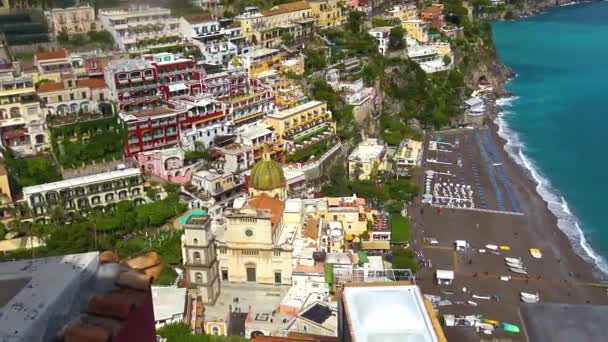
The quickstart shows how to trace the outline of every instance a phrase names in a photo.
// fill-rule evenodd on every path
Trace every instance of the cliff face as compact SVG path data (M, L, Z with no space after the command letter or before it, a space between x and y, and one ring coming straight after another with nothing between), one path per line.
M578 2L581 0L526 0L516 3L508 4L505 11L496 13L486 14L482 14L478 17L483 20L497 20L501 19L510 20L518 19L538 14L543 11L549 8L574 2Z

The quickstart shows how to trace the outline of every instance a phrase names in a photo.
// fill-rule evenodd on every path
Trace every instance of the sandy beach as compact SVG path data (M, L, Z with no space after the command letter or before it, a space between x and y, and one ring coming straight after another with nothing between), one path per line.
M478 130L466 129L427 134L422 169L417 175L421 189L425 188L425 171L432 170L455 175L443 177L441 184L448 179L471 186L475 206L479 208L483 202L488 210L505 211L500 213L461 209L438 208L418 201L407 209L412 219L413 247L433 266L421 268L417 274L417 280L424 293L440 296L453 302L463 303L438 307L441 314L467 315L478 314L486 318L522 326L519 310L521 291L539 294L541 302L608 304L607 290L594 278L592 266L575 253L568 239L557 226L557 219L549 210L546 203L535 190L536 185L523 168L516 164L504 150L504 141L496 133L497 128L494 123ZM527 336L523 330L518 334L507 333L497 328L492 336L481 335L469 327L453 327L445 329L449 341L474 341L500 338L504 340L525 341ZM433 273L438 269L455 271L455 280L453 286L437 285ZM428 142L434 136L448 143L459 141L458 147L447 148L450 152L428 151ZM504 257L520 258L527 269L527 275L511 273L505 264ZM510 246L510 251L499 251L499 255L478 252L488 244ZM482 153L488 156L490 143L494 144L494 159L487 167L483 162ZM454 240L466 240L470 247L463 251L455 252ZM529 248L539 248L542 252L542 259L536 259L530 255ZM505 186L496 172L501 166L510 186ZM480 148L475 136L476 132L489 142ZM424 241L429 238L437 239L438 245L431 246ZM493 297L492 299L471 299L472 294ZM500 276L511 276L511 281L501 281ZM443 164L424 162L428 159L435 159ZM477 306L466 304L469 300L475 302ZM513 194L511 199L506 188ZM462 292L465 286L468 293ZM478 190L480 186L483 197Z

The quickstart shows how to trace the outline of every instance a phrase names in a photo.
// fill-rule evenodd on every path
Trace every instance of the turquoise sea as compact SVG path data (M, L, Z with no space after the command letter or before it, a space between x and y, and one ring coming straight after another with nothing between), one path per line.
M493 23L494 39L502 62L514 70L517 76L506 85L514 97L500 101L504 112L497 121L501 129L499 133L508 140L507 149L519 164L524 165L540 185L536 188L559 219L559 225L572 241L578 253L591 261L597 262L598 270L608 273L608 153L608 2L595 2L555 8L543 14L520 21L503 21Z

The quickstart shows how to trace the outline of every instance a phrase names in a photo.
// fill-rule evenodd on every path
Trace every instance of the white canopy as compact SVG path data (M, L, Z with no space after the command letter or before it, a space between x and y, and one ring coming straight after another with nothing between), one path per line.
M444 280L454 280L454 271L446 270L438 270L440 269L436 270L436 275L437 279Z
M182 83L178 83L176 84L170 84L169 87L169 91L172 92L183 90L187 90L188 88L188 86L186 84Z

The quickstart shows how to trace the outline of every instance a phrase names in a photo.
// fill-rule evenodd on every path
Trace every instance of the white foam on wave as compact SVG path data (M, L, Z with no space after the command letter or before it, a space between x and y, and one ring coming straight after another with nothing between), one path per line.
M608 263L588 244L577 218L572 214L565 198L559 194L559 191L552 186L547 178L543 176L539 170L534 164L524 153L524 145L519 136L514 130L509 127L504 117L513 114L508 109L519 97L500 98L496 102L502 109L495 121L498 127L498 135L507 141L504 148L512 159L526 170L528 174L537 184L536 191L548 205L549 210L556 216L559 228L568 238L571 242L576 253L592 265L603 274L597 274L604 278L608 277Z

